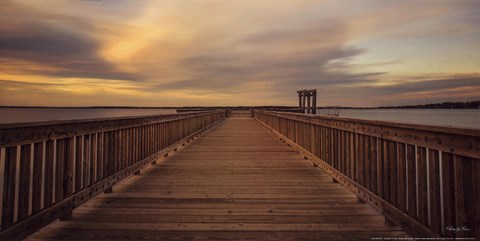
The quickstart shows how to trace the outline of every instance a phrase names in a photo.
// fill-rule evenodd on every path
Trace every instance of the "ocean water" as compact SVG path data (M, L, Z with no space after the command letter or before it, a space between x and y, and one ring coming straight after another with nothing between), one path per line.
M163 114L176 114L176 109L152 109L108 108L0 108L0 124L11 123L17 123L32 122L56 120L90 119L98 118L115 117L137 116Z
M480 109L341 109L339 112L339 117L344 117L349 118L371 120L388 121L392 122L416 124L440 126L474 129L480 129ZM328 111L326 110L319 110L319 115L326 115Z
M480 109L343 109L339 111L339 116L343 117L359 119L387 121L402 123L406 123L464 128L475 129L480 129ZM162 114L172 114L176 113L176 109L148 109L94 108L92 109L84 108L0 108L0 124L11 123L33 122L53 120L62 120L87 119L113 117L136 116ZM319 115L326 115L327 111L322 109L318 109Z

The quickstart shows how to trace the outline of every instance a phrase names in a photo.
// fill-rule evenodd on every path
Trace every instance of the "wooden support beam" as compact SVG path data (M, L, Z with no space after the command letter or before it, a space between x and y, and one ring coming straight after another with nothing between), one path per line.
M302 108L302 94L300 93L298 93L299 103L299 107Z
M306 99L307 97L305 93L302 94L303 96L302 111L303 114L306 113Z
M307 109L306 107L307 111L307 114L311 114L311 94L309 93L307 93Z
M317 101L316 97L316 93L317 93L316 89L311 89L313 90L303 90L297 91L299 99L299 106L302 111L303 114L316 114L316 101Z

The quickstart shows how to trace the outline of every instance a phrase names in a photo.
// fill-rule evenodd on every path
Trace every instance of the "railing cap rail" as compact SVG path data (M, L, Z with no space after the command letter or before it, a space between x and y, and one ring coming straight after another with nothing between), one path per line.
M147 118L161 118L176 117L195 116L201 114L205 114L223 111L225 110L212 110L210 111L199 111L182 113L170 114L159 114L151 115L131 116L112 117L96 118L75 119L63 120L52 120L33 122L10 123L0 124L0 130L20 128L36 127L54 125L73 124L77 124L97 122L117 121L122 120L149 119Z
M307 114L287 112L272 111L260 110L254 110L261 112L268 112L278 114L307 118L316 119L330 120L334 121L353 122L362 124L366 124L382 126L400 128L416 130L421 131L425 131L438 132L448 134L453 134L480 137L480 129L474 129L454 127L448 126L428 125L408 123L404 123L389 121L384 121L370 120L350 118L343 117L329 116L324 116L311 114Z

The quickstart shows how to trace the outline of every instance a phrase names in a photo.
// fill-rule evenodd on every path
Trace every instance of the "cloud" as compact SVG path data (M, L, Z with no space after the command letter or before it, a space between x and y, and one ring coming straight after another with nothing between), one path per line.
M99 57L97 53L100 46L97 40L88 33L93 26L80 19L40 13L25 6L10 3L0 9L0 22L8 27L0 27L0 60L5 69L19 63L29 63L38 67L23 70L23 73L64 77L77 77L111 79L122 79L139 80L140 75L118 71L115 66ZM12 17L13 14L23 17Z
M414 93L429 92L440 91L464 87L480 88L480 75L475 76L455 76L444 78L426 80L418 81L418 82L413 80L406 82L390 86L384 87L377 88L382 92L386 94L393 94ZM426 78L425 76L422 76L422 80Z
M480 99L480 74L475 75L462 75L445 77L427 76L410 76L410 80L399 83L387 85L335 86L329 86L319 89L319 106L325 105L360 106L371 106L400 105L425 103L448 101L468 101Z
M237 38L227 47L221 47L204 51L199 51L180 61L179 65L185 72L190 73L191 77L157 85L157 88L198 90L216 89L223 92L235 93L239 90L245 91L245 87L252 83L261 83L265 91L282 92L293 91L297 88L307 88L324 85L358 84L372 81L371 77L379 73L370 73L352 74L347 72L330 70L331 61L337 61L336 65L341 65L339 60L344 60L362 54L363 50L353 47L344 46L350 29L341 21L327 21L315 25L298 28L283 28L275 30L261 31Z
M468 75L468 67L458 72L447 73L449 77L440 77L434 64L441 60L421 55L424 46L415 41L393 41L413 36L420 39L434 38L443 44L427 46L434 53L445 53L444 47L449 46L473 52L467 45L456 45L458 39L450 43L441 36L468 33L469 36L459 36L458 40L471 38L480 29L474 23L478 22L478 5L464 1L453 3L444 0L434 5L422 1L391 2L368 0L360 2L332 1L255 1L251 0L235 2L207 1L53 1L59 6L49 7L37 0L6 0L0 8L0 31L0 67L5 74L0 78L12 80L1 84L12 89L30 88L84 97L88 93L100 93L118 104L145 103L152 105L163 105L178 96L187 105L198 103L212 105L220 103L296 104L295 90L307 88L319 88L319 103L338 105L383 105L382 102L421 101L442 94L457 98L462 90L472 96L472 89L478 89L476 75ZM447 64L457 60L457 66L476 66L470 59L458 60L456 51L446 51L452 54L444 57ZM98 100L101 106L106 99L91 94L88 101ZM415 77L415 71L426 71L427 75ZM416 59L426 65L413 68ZM56 84L52 86L39 86L43 82ZM17 85L11 81L25 82Z

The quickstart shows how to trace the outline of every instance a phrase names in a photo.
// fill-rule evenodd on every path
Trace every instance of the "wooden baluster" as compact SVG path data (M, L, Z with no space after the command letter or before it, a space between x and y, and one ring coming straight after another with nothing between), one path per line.
M325 151L325 143L326 139L325 135L324 128L323 126L319 126L319 130L320 148L320 153L319 155L320 159L321 159L326 162Z
M334 168L335 168L346 175L346 172L347 168L346 168L348 160L347 156L348 150L348 145L346 140L347 132L343 131L340 131L339 141L338 143L340 150L340 152L335 164Z
M32 154L31 144L25 144L20 147L20 164L17 168L21 168L16 172L20 174L19 179L19 183L16 185L19 185L18 204L18 217L17 221L21 221L28 217L29 213L30 197L29 198L30 184L30 178L33 178L30 176L31 162L31 152Z
M391 201L391 197L390 195L392 190L391 189L391 172L392 166L391 168L390 154L389 141L382 138L381 143L381 155L383 166L383 173L382 177L383 181L383 199L389 202Z
M125 149L125 130L122 129L117 131L118 133L118 165L117 172L124 169L126 166L124 153Z
M407 210L410 217L417 218L417 177L416 154L415 149L417 148L413 145L407 145L407 173L408 171L407 178L408 188L407 197L408 203Z
M140 149L141 153L139 160L143 160L146 156L146 147L145 134L146 130L145 126L141 126L143 127L140 127Z
M75 160L76 158L75 165L75 192L78 192L83 189L84 186L83 181L83 171L84 173L83 166L83 159L84 147L83 143L84 143L83 139L83 135L76 137L76 151L75 156L76 154Z
M357 171L356 153L355 147L356 143L355 137L355 133L349 133L349 142L350 148L349 152L350 156L349 161L349 166L350 170L348 171L347 176L353 180L356 180L356 169Z
M90 148L89 146L90 154L89 152L90 158L90 163L89 168L90 166L89 173L90 171L89 178L89 183L92 184L96 183L96 178L97 172L96 174L97 162L97 139L97 135L98 134L94 133L90 135Z
M480 174L479 176L480 170L480 159L470 159L472 167L471 170L471 188L469 194L470 196L469 201L471 201L469 207L472 207L474 204L474 208L471 212L471 216L472 220L474 236L472 235L476 240L480 240Z
M371 174L373 165L371 157L371 151L370 153L371 147L371 141L369 136L365 135L364 135L363 139L364 143L364 155L365 175L365 187L369 190L373 192L372 181L372 176Z
M387 162L389 163L389 167L390 173L389 172L390 184L390 201L394 206L398 207L398 162L397 157L398 159L397 148L397 143L394 141L389 141L387 142L388 148L388 157Z
M96 178L97 182L98 180L102 180L104 178L103 174L104 160L104 142L103 137L104 139L104 132L100 132L97 136L97 157L96 174L97 174Z
M124 131L126 131L126 135L124 140L125 140L125 160L126 165L128 166L132 165L131 158L132 149L131 136L131 128L129 128Z
M15 208L15 196L16 176L17 170L16 172L17 154L17 147L9 147L5 149L5 157L3 182L4 186L3 188L2 219L2 229L7 228L14 224Z
M102 174L104 178L106 178L108 177L108 173L109 157L110 150L109 141L110 143L109 137L109 133L111 132L103 132L103 157Z
M442 152L441 164L442 176L442 184L443 198L443 209L442 207L443 215L443 234L448 238L455 238L455 232L447 230L447 227L456 227L456 216L455 191L455 174L453 154L449 153Z
M439 151L432 149L428 149L429 175L429 196L430 204L429 202L430 210L430 226L436 233L442 234L442 219L441 215L442 209L441 211L440 180L439 153Z
M115 130L113 131L112 132L112 155L112 170L111 174L112 174L118 171L120 167L120 163L119 156L120 152L119 143L119 130Z
M402 143L398 143L397 146L397 166L398 188L398 208L404 212L407 212L407 175L407 169L406 148L406 144Z
M468 229L464 231L463 230L456 233L456 238L473 238L479 235L479 217L477 216L478 212L476 205L480 199L480 193L476 192L479 188L475 186L479 183L478 179L479 173L473 171L478 171L479 160L457 155L454 155L455 184L456 222L457 227Z
M361 167L362 163L360 150L359 135L358 133L352 133L353 135L353 144L354 156L354 160L355 172L353 176L352 176L356 183L361 184L362 184L363 180L361 179L362 171Z
M33 170L32 203L32 214L36 214L41 210L42 200L42 182L44 173L43 169L44 163L44 142L39 142L34 144L34 149Z
M66 140L64 139L59 139L61 140L57 140L56 151L56 160L55 165L56 163L55 174L55 203L57 203L63 200L64 198L64 191L63 187L64 183L64 176L65 178L64 172L66 159L66 155L65 150Z
M384 176L385 170L384 165L385 167L384 158L384 150L383 146L384 140L380 138L377 138L377 146L376 144L377 152L377 168L378 172L377 176L378 196L382 198L384 198L385 194L384 189L385 185L384 184L385 179Z
M74 143L73 138L64 139L64 145L63 170L59 173L63 174L62 193L62 197L63 199L73 194L73 183L74 149ZM74 210L69 210L66 215L60 218L60 220L65 221L72 219L72 211Z
M377 138L372 136L368 139L370 139L370 157L372 166L371 167L371 183L372 189L371 189L375 194L379 195L379 180L378 182L379 177L378 156L378 148Z
M55 159L54 161L55 155L55 141L51 140L47 140L46 143L45 164L45 171L44 204L44 208L48 208L49 207L53 204L54 186L54 167Z
M91 136L90 134L88 135L84 135L84 146L83 153L84 151L83 158L83 179L84 189L92 184L90 181L91 180L90 175L90 166L92 162L91 159L92 155L89 153L91 153L92 143Z
M141 131L140 133L141 128L139 127L137 127L136 130L136 138L135 136L136 142L136 162L140 161L141 159L141 144L140 137Z
M335 164L335 154L334 156L335 149L336 143L335 145L334 138L334 130L333 128L329 128L329 162L333 165L334 162Z
M116 150L117 152L116 145L116 138L115 131L110 131L109 136L109 160L108 164L107 169L108 176L113 175L111 174L115 173L116 161Z
M418 218L421 223L427 226L428 224L428 199L427 174L427 165L426 148L422 147L417 147L417 167L418 189Z

